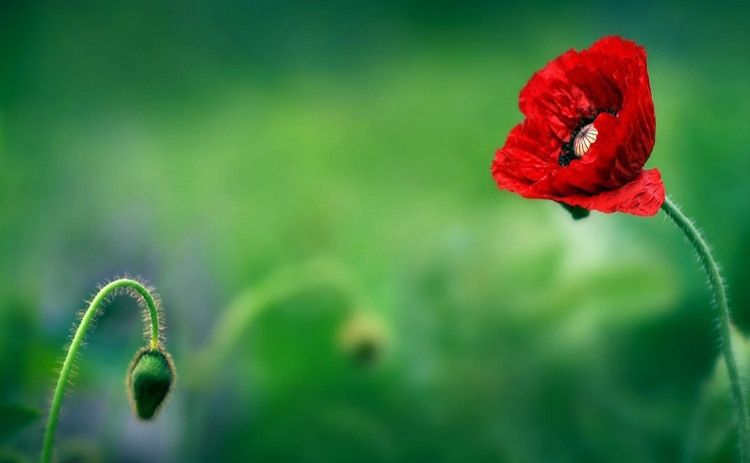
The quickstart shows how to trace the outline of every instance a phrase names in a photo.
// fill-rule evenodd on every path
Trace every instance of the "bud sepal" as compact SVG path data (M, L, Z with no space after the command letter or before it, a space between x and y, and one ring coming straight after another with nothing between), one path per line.
M129 367L126 380L127 390L133 412L139 419L148 421L155 417L166 399L176 379L176 375L174 365L170 355L160 347L154 349L150 347L145 347L137 352Z

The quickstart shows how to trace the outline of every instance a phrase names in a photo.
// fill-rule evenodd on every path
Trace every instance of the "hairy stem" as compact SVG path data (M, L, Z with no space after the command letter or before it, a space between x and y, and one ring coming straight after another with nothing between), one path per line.
M692 221L667 197L661 207L665 212L683 232L696 251L707 275L715 296L722 353L727 369L736 410L740 444L741 462L748 462L750 447L750 421L747 408L747 400L744 392L732 341L730 313L724 285L721 278L718 265L712 255L709 247Z
M130 279L124 278L113 281L101 288L92 301L83 316L72 340L62 367L56 386L51 404L44 440L41 461L47 463L51 461L53 444L66 384L68 384L75 359L88 327L98 311L101 304L113 291L124 288L135 290L144 300L149 311L151 326L151 335L150 346L153 351L159 348L159 325L157 305L150 293L140 282Z

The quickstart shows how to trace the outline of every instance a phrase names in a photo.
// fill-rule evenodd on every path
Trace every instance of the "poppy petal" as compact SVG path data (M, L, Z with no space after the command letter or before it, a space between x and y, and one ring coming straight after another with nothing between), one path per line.
M639 216L653 216L658 212L665 199L665 188L661 179L661 175L658 169L643 170L635 179L622 187L614 190L608 190L592 196L582 195L573 195L561 198L553 198L557 201L573 206L579 206L591 210L596 210L607 213L618 212L624 212Z

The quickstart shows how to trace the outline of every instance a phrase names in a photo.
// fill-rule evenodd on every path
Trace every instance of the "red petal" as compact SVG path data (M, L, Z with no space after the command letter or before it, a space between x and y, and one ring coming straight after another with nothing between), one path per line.
M565 197L551 198L570 205L583 207L590 210L596 210L607 213L622 212L640 216L653 216L658 212L665 199L665 189L658 169L643 170L633 181L617 189L605 191L596 195L573 195Z
M592 105L586 97L578 88L571 86L567 76L567 71L577 59L578 54L574 50L570 50L556 59L550 62L542 69L533 75L521 92L519 98L519 107L523 114L529 118L542 120L547 122L549 130L548 136L554 137L561 141L566 141L582 113Z

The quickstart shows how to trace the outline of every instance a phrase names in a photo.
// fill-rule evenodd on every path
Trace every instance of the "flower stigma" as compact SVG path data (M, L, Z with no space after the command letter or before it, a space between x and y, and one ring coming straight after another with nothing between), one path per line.
M581 158L589 149L596 140L599 131L595 128L593 122L583 127L575 137L574 140L574 152L577 158Z
M571 133L570 140L563 145L558 157L558 164L562 167L566 167L574 160L582 158L590 149L597 139L598 131L594 125L594 121L598 115L605 112L615 116L617 112L613 109L607 110L596 109L587 117L582 117L576 127Z

